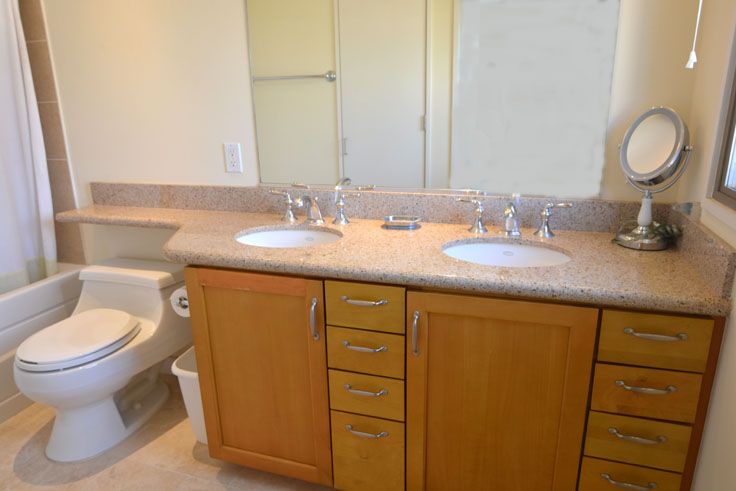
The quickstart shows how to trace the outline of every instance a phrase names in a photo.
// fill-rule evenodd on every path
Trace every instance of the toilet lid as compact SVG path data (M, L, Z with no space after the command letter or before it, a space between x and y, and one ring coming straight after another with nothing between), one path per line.
M34 371L52 371L81 365L96 360L121 348L136 336L140 329L138 321L128 313L119 310L100 308L85 311L45 328L26 339L16 350L16 363L25 370Z

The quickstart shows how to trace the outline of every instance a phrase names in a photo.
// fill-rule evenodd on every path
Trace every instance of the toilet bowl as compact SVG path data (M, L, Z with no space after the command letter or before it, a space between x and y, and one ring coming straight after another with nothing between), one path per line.
M183 284L183 266L155 261L115 258L84 269L79 273L84 287L72 316L40 331L24 341L16 351L14 367L15 382L21 392L34 401L54 407L57 414L45 454L52 460L66 462L84 460L99 454L119 443L145 423L167 399L169 391L166 385L157 378L162 361L192 344L189 320L175 314L169 302L169 295Z

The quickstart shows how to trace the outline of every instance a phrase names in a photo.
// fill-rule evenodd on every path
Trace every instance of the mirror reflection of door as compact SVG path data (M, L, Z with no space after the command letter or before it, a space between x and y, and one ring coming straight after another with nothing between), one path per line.
M384 186L423 187L425 183L425 118L426 0L248 0L247 9L261 183L288 183L294 181L318 184L335 182L339 176L349 176L356 183ZM271 77L325 74L329 69L337 72L336 82L330 82L323 78L264 80Z

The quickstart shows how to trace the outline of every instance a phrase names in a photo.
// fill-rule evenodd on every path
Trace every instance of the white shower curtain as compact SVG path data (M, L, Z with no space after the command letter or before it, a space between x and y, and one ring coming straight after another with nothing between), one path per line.
M18 6L18 0L0 0L0 278L0 294L41 279L56 272L56 251L52 204L47 166L40 121Z

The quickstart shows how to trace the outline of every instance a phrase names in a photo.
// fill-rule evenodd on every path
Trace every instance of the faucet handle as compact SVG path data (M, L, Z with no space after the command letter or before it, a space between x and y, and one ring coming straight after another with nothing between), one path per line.
M279 195L285 197L287 201L287 205L285 213L281 221L290 223L294 223L298 221L293 212L293 207L294 201L293 201L289 192L281 190L272 189L268 192L273 195Z
M534 233L535 236L545 238L549 238L555 236L549 225L549 219L551 215L551 210L554 208L568 208L572 207L572 203L568 202L555 203L549 200L544 207L540 214L542 219L540 226Z
M489 232L485 226L482 221L482 216L484 209L482 203L479 199L469 198L457 198L455 202L461 202L470 203L475 205L475 219L473 224L468 230L473 233L479 234L483 234Z
M305 189L310 189L310 186L307 184L299 182L292 182L292 187L296 188Z
M332 223L338 225L346 225L350 223L344 213L344 208L345 204L344 199L350 197L360 197L360 193L352 192L347 192L345 193L341 193L335 203L337 209L336 216Z
M551 201L548 201L541 212L542 216L551 216L551 208L568 208L572 207L572 203L566 202L555 203Z

